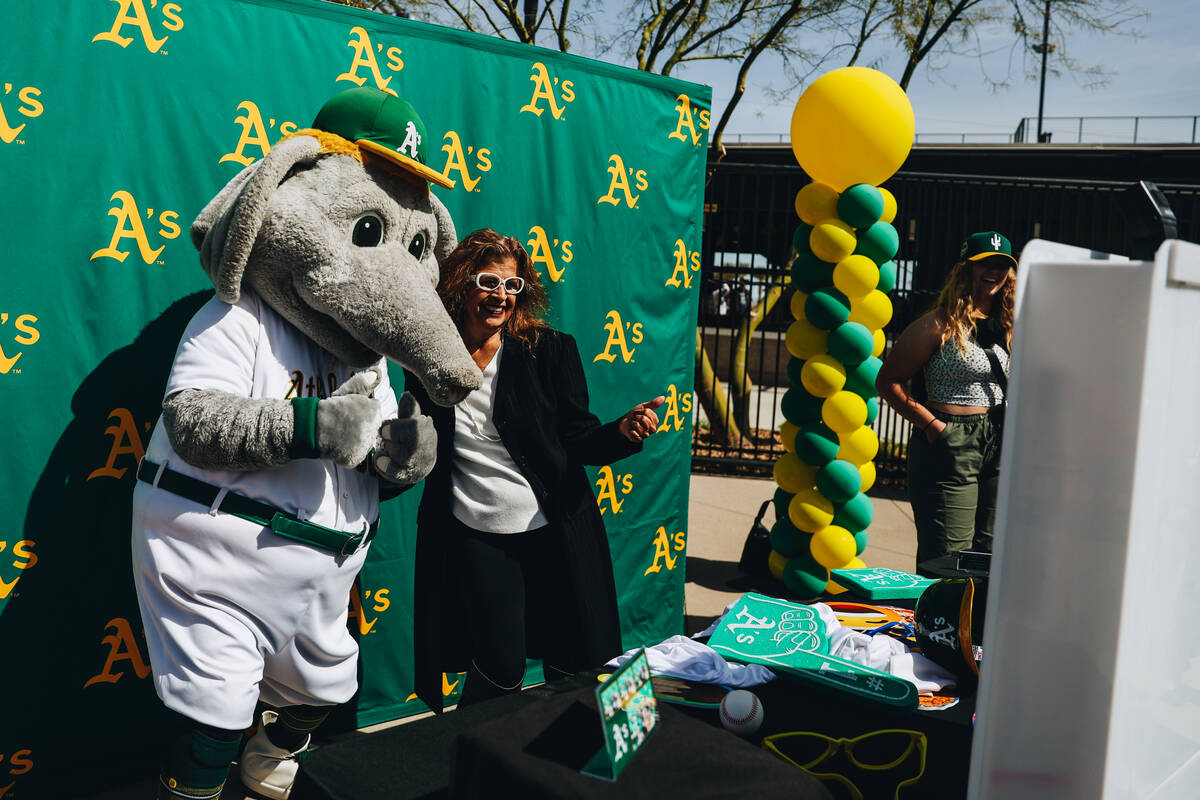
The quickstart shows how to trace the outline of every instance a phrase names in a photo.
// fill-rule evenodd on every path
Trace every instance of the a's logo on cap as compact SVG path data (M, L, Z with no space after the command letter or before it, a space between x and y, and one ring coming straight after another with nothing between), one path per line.
M396 151L402 154L407 155L415 160L420 161L419 148L421 141L421 137L413 120L408 120L406 127L406 133L404 141Z
M998 233L993 235L990 240L992 247L996 250L1000 250L1002 244L1002 240Z

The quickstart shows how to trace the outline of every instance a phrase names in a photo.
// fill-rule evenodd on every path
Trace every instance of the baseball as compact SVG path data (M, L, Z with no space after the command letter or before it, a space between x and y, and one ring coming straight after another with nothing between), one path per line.
M740 736L749 736L755 733L762 724L763 716L763 707L758 697L752 692L745 690L734 690L727 693L720 703L720 718L723 726L728 730Z

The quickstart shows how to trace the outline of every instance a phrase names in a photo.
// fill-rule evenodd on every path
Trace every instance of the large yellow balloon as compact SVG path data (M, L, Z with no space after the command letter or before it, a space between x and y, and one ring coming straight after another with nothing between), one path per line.
M834 286L851 300L865 296L875 289L879 282L880 272L876 264L869 258L863 255L852 254L843 259L836 264L832 272L832 278Z
M857 467L874 459L878 452L880 443L876 434L870 427L864 426L849 433L839 433L838 437L840 446L836 457L846 460Z
M822 75L807 88L796 103L790 126L792 148L798 163L814 181L826 184L839 192L856 183L882 184L902 166L912 146L915 129L914 113L906 94L894 80L878 70L861 67L844 67Z
M813 182L800 189L795 200L795 209L800 219L808 225L815 226L827 220L838 218L837 207L838 193L831 187L824 184Z
M821 410L822 419L828 427L840 434L849 434L865 424L868 411L865 401L858 395L850 391L843 390L834 393L824 400Z
M808 359L827 352L827 345L828 331L820 329L805 319L797 319L789 327L785 335L785 345L789 353L796 358Z
M793 452L789 452L780 457L776 462L773 469L773 476L777 484L787 492L795 494L806 490L814 486L817 467L804 462Z
M841 568L856 557L856 543L852 534L846 529L836 525L829 525L814 533L810 545L812 556L819 563L829 569Z

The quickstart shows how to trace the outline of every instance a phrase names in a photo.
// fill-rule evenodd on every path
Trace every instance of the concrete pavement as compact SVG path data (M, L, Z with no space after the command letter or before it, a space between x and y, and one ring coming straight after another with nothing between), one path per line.
M772 479L692 474L690 484L687 566L687 581L685 585L685 629L688 634L701 630L731 602L752 587L737 565L748 534L763 501L771 499L777 487ZM868 493L874 505L874 519L868 530L868 545L861 558L869 566L884 567L911 572L915 570L916 533L910 506L900 493L878 488ZM775 520L773 504L769 504L762 522L769 529Z

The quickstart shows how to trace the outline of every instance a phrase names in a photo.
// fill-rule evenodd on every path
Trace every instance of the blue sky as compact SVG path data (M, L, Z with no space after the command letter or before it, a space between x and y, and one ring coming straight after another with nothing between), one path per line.
M1135 24L1144 34L1141 39L1115 35L1091 36L1075 33L1068 41L1068 50L1076 60L1088 65L1101 64L1114 73L1106 89L1087 89L1069 74L1047 77L1045 116L1113 116L1200 115L1200 47L1195 44L1195 32L1200 25L1200 4L1194 0L1142 0L1152 16ZM930 133L1011 134L1022 117L1038 116L1038 80L1025 81L1018 62L1009 87L995 91L988 89L978 60L965 56L944 62L942 69L934 73L921 66L907 89L916 115L916 130L920 141L941 141ZM763 85L786 88L780 65L762 57L750 73L748 89L727 129L728 134L787 134L793 106L803 89L796 89L793 97L777 102L762 91ZM715 119L729 97L736 69L727 65L708 65L677 73L677 77L713 86ZM1183 121L1143 121L1139 127L1139 140L1177 140L1180 135L1191 138L1191 120ZM1092 120L1085 125L1085 140L1128 140L1132 124ZM1002 30L989 46L996 48L983 62L992 77L1004 77L1010 57ZM1078 123L1046 125L1057 141L1074 140ZM885 62L878 67L896 79L903 64Z

